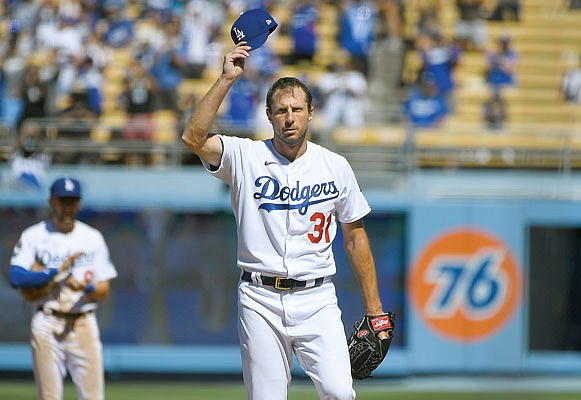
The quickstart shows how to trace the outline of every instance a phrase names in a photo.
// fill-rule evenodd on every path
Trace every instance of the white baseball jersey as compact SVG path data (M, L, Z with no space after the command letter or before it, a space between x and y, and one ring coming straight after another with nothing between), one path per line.
M337 221L347 223L358 220L370 212L370 208L359 187L352 169L345 158L309 141L305 154L291 162L277 153L271 140L258 141L230 136L220 136L223 146L221 165L214 171L206 164L207 170L230 186L232 207L237 221L238 237L238 264L242 269L303 280L334 275L336 270L332 249L332 243L337 231Z
M70 273L79 282L84 282L86 278L94 282L105 281L117 277L117 272L111 261L108 248L101 232L90 226L80 221L75 221L74 229L68 233L61 233L54 228L49 220L32 225L23 231L15 248L11 261L11 265L16 265L29 270L34 263L36 259L49 268L59 268L68 257L78 252L85 253L76 260L69 271L59 273L54 279L60 286L60 291L53 291L45 299L41 299L33 304L37 307L43 305L51 309L64 312L77 313L89 311L97 308L97 303L83 292L71 290L64 282Z

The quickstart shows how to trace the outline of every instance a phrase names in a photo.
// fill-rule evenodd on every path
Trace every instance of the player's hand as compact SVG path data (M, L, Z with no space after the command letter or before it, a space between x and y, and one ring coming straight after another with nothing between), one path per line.
M381 331L377 333L377 337L380 339L388 339L392 336L389 335L393 334L393 330L391 331ZM385 313L382 311L383 312L370 314L371 315L381 315Z
M91 282L90 278L85 280L86 281L81 282L77 281L73 276L69 276L66 281L66 285L71 289L77 291L86 291L87 287Z
M383 340L384 339L388 339L390 338L390 334L388 332L384 331L380 332L379 332L377 336L378 336L378 338Z
M76 280L73 276L69 276L66 280L66 286L75 291L82 290L82 284Z
M69 270L72 266L78 257L79 257L85 253L82 252L77 252L67 258L58 269L58 272L65 272Z
M222 75L228 79L236 79L241 76L244 71L245 63L246 58L248 58L250 54L251 47L246 45L246 42L242 41L243 42L238 43L234 49L229 52L225 54L223 64L223 71Z

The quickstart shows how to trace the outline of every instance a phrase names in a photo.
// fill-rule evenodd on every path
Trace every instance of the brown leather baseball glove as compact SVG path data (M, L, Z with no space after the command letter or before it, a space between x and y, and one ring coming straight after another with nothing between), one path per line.
M20 291L21 296L27 301L32 302L43 298L49 294L53 286L54 282L50 281L45 284L38 286L36 286L21 288ZM31 269L31 270L36 272L44 270L46 267L42 264L37 259Z

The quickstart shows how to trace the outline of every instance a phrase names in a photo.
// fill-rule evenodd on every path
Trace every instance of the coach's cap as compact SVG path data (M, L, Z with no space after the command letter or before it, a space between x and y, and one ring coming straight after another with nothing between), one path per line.
M272 16L264 9L257 8L243 12L233 24L231 30L231 37L235 44L237 44L242 41L246 41L248 45L254 49L261 47L266 41L269 35L277 28L278 24Z
M51 186L50 191L51 197L71 197L78 198L82 197L81 185L77 180L69 177L63 177L55 180Z

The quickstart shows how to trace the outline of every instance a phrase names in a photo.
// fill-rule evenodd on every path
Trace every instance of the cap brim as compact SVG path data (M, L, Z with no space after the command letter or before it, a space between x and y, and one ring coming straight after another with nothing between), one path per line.
M63 193L54 193L50 196L57 198L80 198L83 197L79 195L79 194Z
M255 37L248 41L247 44L249 46L254 50L260 48L266 41L267 40L270 33L271 32L267 31Z

